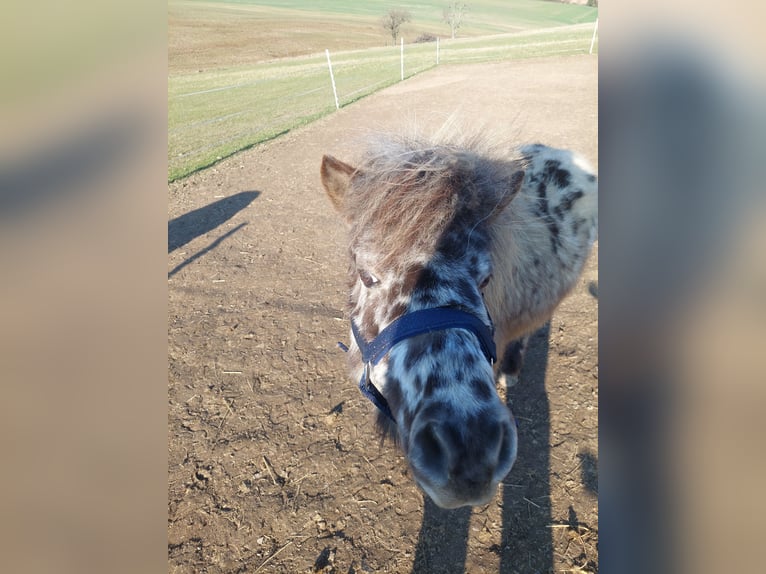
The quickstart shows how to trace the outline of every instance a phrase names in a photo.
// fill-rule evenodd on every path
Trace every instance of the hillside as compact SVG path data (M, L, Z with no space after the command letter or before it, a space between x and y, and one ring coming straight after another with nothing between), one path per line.
M383 0L369 0L362 3L351 0L234 0L222 1L168 0L168 61L170 74L234 67L275 59L323 52L327 48L334 51L384 46L392 41L378 20L395 5ZM459 38L473 37L596 21L597 10L589 7L538 0L476 0L469 3L470 9L459 32ZM449 36L449 28L442 20L442 11L447 1L426 1L415 4L401 3L412 15L412 21L402 26L401 33L407 43L422 33L428 32L445 38Z

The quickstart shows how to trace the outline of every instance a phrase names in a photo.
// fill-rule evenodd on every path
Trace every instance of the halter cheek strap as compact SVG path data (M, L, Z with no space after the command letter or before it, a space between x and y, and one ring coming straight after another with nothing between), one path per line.
M380 332L373 341L367 342L358 330L352 319L351 328L356 343L361 352L364 369L359 384L360 391L380 410L390 419L395 422L387 401L371 381L371 370L396 344L414 336L450 329L465 329L473 333L478 339L485 357L492 364L497 360L494 340L493 325L488 326L473 314L450 307L441 307L415 311L401 316ZM344 344L338 343L345 352L349 350Z

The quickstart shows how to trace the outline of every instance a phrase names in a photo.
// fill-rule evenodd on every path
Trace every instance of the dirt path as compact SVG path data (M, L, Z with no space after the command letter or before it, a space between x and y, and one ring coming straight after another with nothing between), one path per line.
M484 508L446 512L427 504L409 476L403 459L391 444L380 446L371 426L373 408L348 379L336 341L348 339L344 310L344 230L320 189L318 170L323 152L353 161L361 137L370 131L395 131L412 121L429 132L454 113L461 125L500 129L513 141L537 141L578 150L597 165L597 58L579 56L437 69L378 93L298 131L236 156L169 187L169 572L522 572L597 571L597 264L596 251L574 293L562 304L549 327L535 337L519 384L507 391L519 423L520 457L494 502Z

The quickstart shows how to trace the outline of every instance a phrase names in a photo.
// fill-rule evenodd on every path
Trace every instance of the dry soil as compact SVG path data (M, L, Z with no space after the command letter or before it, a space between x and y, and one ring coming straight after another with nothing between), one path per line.
M597 249L572 294L562 303L549 325L534 336L519 382L506 391L519 425L519 458L491 505L443 512L427 500L414 484L403 458L392 444L380 444L371 423L374 410L346 374L344 358L335 341L347 341L344 228L321 191L318 170L323 152L352 162L370 132L397 131L414 123L428 133L453 116L466 129L493 130L512 142L539 142L578 150L597 166L597 60L592 55L437 68L355 103L315 123L233 157L169 186L169 415L168 419L169 469L168 548L170 572L206 573L499 572L508 573L597 572L597 445L598 354L597 337Z

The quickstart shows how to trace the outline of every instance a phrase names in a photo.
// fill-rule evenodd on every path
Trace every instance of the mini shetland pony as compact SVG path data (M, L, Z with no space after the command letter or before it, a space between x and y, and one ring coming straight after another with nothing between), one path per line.
M332 203L346 223L349 231L349 303L352 339L348 364L362 391L379 407L378 427L396 438L406 455L417 483L441 508L487 504L514 463L517 450L517 429L511 413L496 393L496 379L519 370L526 335L545 323L578 278L597 233L597 181L587 164L573 153L540 145L524 146L503 158L475 141L460 146L390 137L373 145L357 168L325 155L322 161L321 181ZM496 349L504 350L504 360L497 362Z

